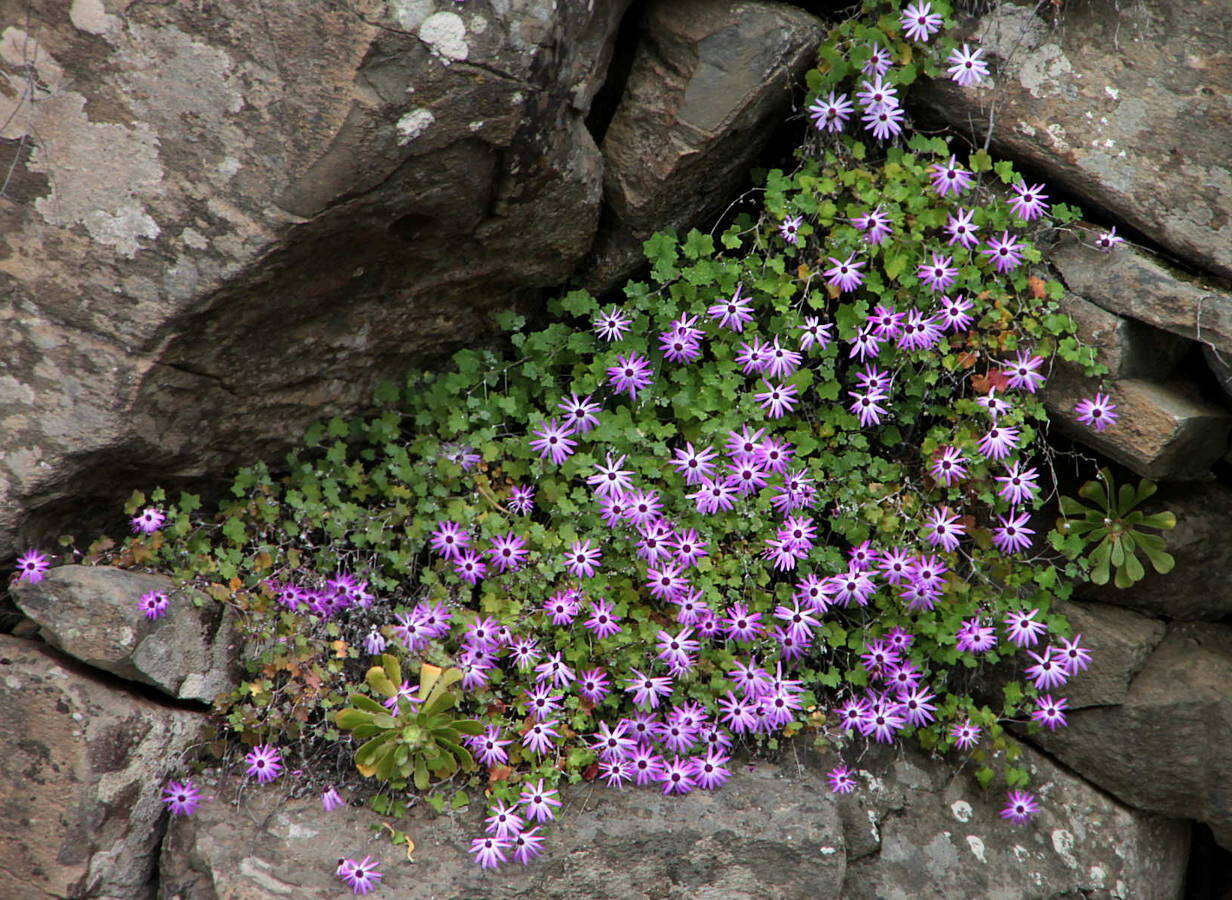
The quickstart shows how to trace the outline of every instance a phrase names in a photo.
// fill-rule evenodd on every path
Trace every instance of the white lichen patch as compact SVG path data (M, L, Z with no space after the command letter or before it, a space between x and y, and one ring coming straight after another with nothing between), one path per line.
M107 14L102 0L73 0L69 10L69 18L74 27L89 34L102 35L120 27L121 22L118 17Z
M985 845L980 837L973 835L967 835L966 841L972 854L982 863L987 864L985 849Z
M952 813L957 820L962 823L966 823L971 819L973 812L971 805L965 801L957 800L951 804L951 809Z
M1064 829L1056 829L1051 832L1051 839L1054 850L1066 865L1070 868L1078 869L1078 863L1073 854L1074 839L1072 834Z
M1113 100L1119 100L1119 93L1118 89L1111 85L1106 85L1104 89L1106 94Z
M432 15L422 22L418 31L419 38L430 47L432 51L446 63L466 60L469 55L469 47L466 41L466 27L461 17L454 12L440 12Z
M399 144L404 145L416 139L435 122L435 118L431 111L425 108L418 108L401 116L397 122L396 127L399 134Z

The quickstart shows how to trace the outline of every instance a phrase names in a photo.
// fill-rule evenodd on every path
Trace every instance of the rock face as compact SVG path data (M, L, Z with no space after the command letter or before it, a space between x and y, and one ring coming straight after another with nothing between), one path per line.
M643 261L642 244L657 229L708 224L718 216L747 177L748 169L788 106L790 87L815 60L815 50L826 29L821 20L784 4L722 0L654 0L645 13L640 41L623 97L603 139L605 213L591 268L586 272L587 285L598 292L611 288Z
M1185 824L1130 811L1030 751L1025 756L1047 801L1046 811L1030 826L1017 830L998 819L999 798L983 794L968 776L955 776L950 766L909 751L905 756L872 752L860 777L871 787L849 797L835 797L822 784L823 771L836 762L799 749L796 763L739 765L737 776L719 791L672 799L653 791L579 787L566 791L563 824L546 826L546 854L528 867L510 866L494 874L481 872L467 855L468 839L482 832L480 810L435 819L417 811L399 825L415 840L414 865L402 862L404 850L371 839L372 813L348 807L322 817L317 797L283 802L279 791L245 791L240 799L245 815L221 800L236 797L235 783L226 779L212 792L222 799L171 825L163 851L160 876L164 900L335 896L339 887L333 873L339 857L371 854L383 860L384 892L433 900L460 896L562 898L710 898L727 900L891 897L1032 896L1179 897L1189 833Z
M205 716L162 706L103 684L85 672L66 666L40 644L0 635L0 733L5 737L0 763L0 898L59 898L68 897L139 898L151 896L155 854L165 824L160 794L166 776L175 773L185 751L203 737Z
M954 774L953 767L912 752L898 754L876 747L861 764L872 771L869 789L841 799L847 831L848 860L842 900L948 900L955 897L1039 897L1180 898L1190 835L1188 825L1126 808L1026 747L1019 762L1029 770L1042 810L1026 827L1009 826L999 817L1004 795L984 793L970 774ZM863 852L852 850L865 840Z
M1147 478L1176 480L1209 478L1211 466L1227 453L1232 416L1224 406L1205 398L1176 368L1192 344L1188 337L1221 343L1223 339L1220 321L1225 312L1232 314L1232 298L1171 270L1145 252L1125 246L1107 254L1067 238L1050 249L1050 258L1072 292L1063 299L1061 307L1077 321L1079 339L1097 349L1097 360L1110 369L1107 375L1088 379L1078 367L1058 360L1041 395L1063 430ZM1074 404L1098 391L1107 392L1118 406L1119 422L1101 433L1075 419ZM1203 321L1213 322L1209 329L1202 326Z
M1063 692L1071 709L1116 705L1124 702L1133 679L1165 636L1166 626L1160 621L1132 611L1103 603L1069 602L1057 606L1056 610L1067 618L1075 635L1082 635L1082 644L1092 652L1093 660L1090 667L1066 685Z
M1129 245L1118 246L1113 252L1104 253L1071 238L1057 242L1049 252L1049 259L1070 289L1106 310L1200 342L1224 355L1232 354L1232 291L1180 272L1152 253Z
M602 164L583 119L605 73L616 28L628 0L559 4L435 4L413 0L283 0L206 9L193 4L105 4L98 0L0 0L0 170L11 174L0 209L0 431L0 559L16 550L14 531L32 507L44 522L64 517L70 504L92 495L112 500L137 484L222 471L238 461L274 455L310 421L366 404L375 381L401 373L408 361L488 330L487 313L564 281L591 245L599 214Z
M19 608L40 626L40 635L55 647L89 665L127 679L150 685L177 699L208 702L237 686L239 673L230 611L208 597L176 590L172 579L105 567L63 566L53 568L42 582L18 584L12 593ZM137 607L137 600L149 591L162 592L172 599L168 616L148 621Z
M1232 627L1204 624L1174 624L1131 681L1123 703L1074 711L1067 727L1038 735L1032 739L1084 777L1132 806L1164 815L1192 817L1209 824L1218 843L1232 849L1232 751L1226 738L1232 728Z
M1226 54L1232 35L1222 0L1197 0L1185 3L1151 0L1129 5L1109 0L1061 5L1055 29L1049 19L1055 6L1003 2L968 24L955 37L979 42L993 59L993 79L970 89L939 79L921 90L920 98L950 122L983 135L993 109L993 148L1040 169L1052 180L1125 221L1195 267L1232 277L1232 174L1227 147L1228 122L1232 120L1232 73Z

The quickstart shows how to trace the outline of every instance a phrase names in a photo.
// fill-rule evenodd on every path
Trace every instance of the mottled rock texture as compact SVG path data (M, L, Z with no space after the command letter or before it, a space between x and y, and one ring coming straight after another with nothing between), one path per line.
M565 280L592 244L599 213L603 162L583 120L605 73L615 32L628 0L554 4L541 0L463 5L405 0L268 0L259 4L117 3L94 0L0 0L0 173L10 173L0 213L0 558L17 549L15 532L33 510L35 524L61 528L84 498L114 499L137 484L221 473L234 464L276 455L316 418L365 405L375 381L401 375L409 361L484 334L490 310L520 303Z
M481 811L473 808L449 817L414 812L401 825L415 841L414 864L405 863L405 851L371 836L372 813L350 806L323 817L317 797L285 801L279 789L239 792L231 779L210 788L220 799L189 819L174 821L163 849L160 878L164 900L215 900L221 898L333 897L339 888L332 874L339 857L372 854L384 861L384 892L432 899L457 897L634 900L638 898L712 898L718 900L860 898L1044 897L1173 898L1180 893L1189 831L1185 824L1129 810L1027 749L1024 756L1048 805L1029 827L1015 829L998 818L1001 796L984 794L969 775L955 773L952 763L927 759L918 753L872 752L861 764L862 791L847 797L834 796L823 784L823 772L837 761L796 747L779 764L738 765L738 775L719 791L668 799L656 791L582 786L566 790L561 824L546 826L547 853L527 868L514 865L495 873L482 873L468 856L469 838L481 833ZM241 811L224 803L238 798Z
M1227 149L1232 120L1232 24L1224 0L1118 2L1112 0L1058 4L999 3L977 18L966 21L955 38L979 41L993 61L993 79L966 89L948 81L932 81L919 92L919 99L954 124L984 137L991 122L993 149L1045 172L1049 180L1138 230L1196 268L1232 277L1232 162Z
M237 642L231 609L197 592L177 589L173 581L165 576L143 574L114 568L71 565L54 567L42 582L18 584L12 593L19 608L39 626L40 636L58 649L93 667L156 688L174 698L208 703L237 687L239 674ZM163 593L170 599L166 615L156 620L145 619L136 602L150 591Z
M168 774L178 774L190 747L203 739L206 723L203 714L163 706L122 690L48 652L43 644L0 635L0 733L3 737L0 774L0 897L27 900L59 898L140 898L152 896L152 878L166 819L159 793Z
M642 243L660 228L707 227L731 201L734 193L747 182L749 168L789 106L792 87L815 60L815 53L826 26L812 15L780 3L734 2L727 0L655 0L649 4L641 24L641 36L623 96L603 140L605 209L592 263L584 275L590 287L599 291L613 287L643 261Z

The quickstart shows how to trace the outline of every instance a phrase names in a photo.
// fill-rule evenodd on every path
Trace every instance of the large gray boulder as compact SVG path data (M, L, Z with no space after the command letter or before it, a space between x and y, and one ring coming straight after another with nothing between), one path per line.
M603 140L605 213L591 263L584 273L588 286L597 291L609 289L644 261L641 243L661 228L710 227L748 177L748 170L790 105L790 88L813 62L826 25L812 15L781 3L722 0L653 0L644 14L640 39L623 96Z
M1227 48L1232 41L1232 25L1224 0L1144 0L1129 5L1115 0L1094 0L1084 3L982 3L983 14L965 22L955 38L979 43L992 59L993 78L967 89L946 80L932 81L918 91L919 98L948 121L983 137L991 124L993 149L1046 173L1050 181L1129 224L1196 268L1232 277L1232 159L1227 152L1232 120L1232 70L1226 64Z
M796 744L781 763L737 764L735 777L717 792L670 798L648 789L613 790L583 785L566 790L560 823L546 826L546 854L526 868L514 864L494 873L482 873L467 854L469 839L482 833L481 809L434 817L418 809L396 824L415 841L412 864L404 850L372 835L373 813L350 806L323 816L317 796L289 801L281 790L237 790L235 781L224 778L209 790L217 799L190 818L174 821L162 849L160 881L165 900L323 898L336 896L340 886L333 874L339 858L372 855L382 860L383 892L391 896L633 900L653 898L732 900L861 898L1056 897L1066 896L1175 898L1181 893L1188 840L1187 824L1130 810L1028 749L1023 752L1045 810L1027 827L1009 826L998 817L1003 795L986 793L951 761L932 760L915 751L872 751L860 760L861 791L838 798L824 786L823 773L838 760Z
M124 678L151 686L176 699L208 703L237 687L239 676L239 649L231 609L198 592L178 590L174 582L165 576L144 574L115 568L71 565L52 568L42 582L17 584L12 593L17 606L39 626L40 636L53 646L91 666ZM150 591L166 594L170 600L166 614L155 620L145 619L136 602Z
M526 0L491 4L393 0L285 0L217 5L47 0L0 0L0 170L6 183L0 222L0 559L19 549L14 532L33 510L39 528L58 527L78 514L81 498L116 499L141 483L219 473L242 461L278 455L312 420L367 404L374 382L400 374L410 361L491 330L488 314L564 281L591 246L599 215L603 161L583 122L603 78L625 0L548 4Z
M206 720L202 714L164 706L102 682L85 669L67 664L39 643L0 635L0 836L0 897L27 900L52 900L56 898L122 898L132 900L153 896L154 865L166 818L160 798L167 777L182 774L189 748L205 738Z
M1219 844L1232 850L1232 748L1227 739L1232 730L1232 627L1207 623L1174 624L1131 681L1122 703L1074 711L1067 727L1038 734L1031 739L1083 777L1134 807L1163 815L1194 818L1209 824Z

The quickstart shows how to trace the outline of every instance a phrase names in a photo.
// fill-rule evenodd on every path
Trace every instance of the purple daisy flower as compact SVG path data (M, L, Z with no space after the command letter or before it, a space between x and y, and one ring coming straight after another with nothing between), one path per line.
M796 245L800 242L798 233L803 223L802 216L789 216L784 219L779 228L780 235L787 244Z
M507 502L507 507L511 512L521 515L528 515L534 508L535 487L528 485L515 485L511 490L510 496Z
M1037 701L1037 707L1031 714L1032 719L1052 731L1067 724L1067 718L1065 712L1069 701L1065 698L1054 698L1050 695L1041 695Z
M870 111L874 111L884 108L898 108L900 104L896 89L893 85L884 82L881 76L875 76L870 80L862 81L861 90L856 93L856 99L862 107Z
M766 351L767 362L763 371L772 378L786 378L795 373L802 361L803 357L801 353L781 346L778 337L775 337Z
M172 815L187 816L195 812L200 804L200 792L189 778L182 782L170 781L166 786L161 800Z
M731 776L731 772L725 765L730 761L730 757L712 748L704 756L696 757L690 760L691 770L691 775L697 786L705 790L714 790L723 785Z
M1020 433L1020 428L1004 426L994 424L986 434L981 437L977 444L980 453L990 460L1002 460L1007 458L1011 451L1016 448Z
M1035 813L1039 812L1039 806L1030 792L1012 790L1007 793L1007 803L1004 809L1000 812L1000 816L1017 824L1024 824L1030 820Z
M883 416L887 415L888 409L880 405L882 401L887 399L885 395L876 391L869 391L865 393L848 392L854 400L848 409L858 417L862 427L880 424Z
M1015 214L1025 222L1029 222L1045 214L1050 206L1044 202L1048 195L1044 194L1044 185L1038 184L1028 187L1024 181L1010 186L1016 196L1009 199L1008 203Z
M927 540L931 545L950 552L956 550L959 545L961 537L966 533L965 527L960 523L958 515L950 511L948 507L943 506L932 511L926 520L925 525L928 531Z
M1125 243L1125 239L1117 235L1115 225L1107 232L1101 233L1096 239L1096 247L1103 252L1109 252L1119 244Z
M718 455L714 450L708 447L704 447L700 450L695 450L692 443L686 443L685 447L674 450L674 458L669 462L685 479L686 484L691 485L698 484L712 473L714 468L713 461Z
M902 129L902 123L905 113L901 107L883 105L875 109L871 109L862 116L866 129L872 132L875 137L880 140L887 140L901 133Z
M579 610L576 591L569 589L563 591L559 591L548 598L544 605L544 611L550 618L553 624L561 626L571 624Z
M525 540L513 532L495 537L492 541L492 547L486 551L495 566L500 572L515 571L521 567L527 556L528 552L525 547Z
M717 319L720 326L738 333L743 332L745 325L754 319L751 309L751 300L741 295L742 285L737 284L736 289L731 297L708 307L707 314L712 318Z
M638 393L653 384L653 378L650 372L651 367L647 359L639 354L631 353L625 356L618 356L615 365L608 368L609 381L617 393L626 392L631 399L635 399Z
M476 552L470 551L465 551L458 556L454 563L455 572L459 578L471 584L475 584L483 578L486 572L486 565Z
M795 326L802 331L800 338L800 350L811 350L815 346L824 349L833 339L829 325L823 325L821 320L815 314L804 317L804 324Z
M825 271L828 285L836 287L842 292L853 290L863 283L863 277L859 270L863 267L864 261L856 262L854 252L845 260L841 261L833 257L828 260L834 265Z
M1035 534L1034 530L1025 527L1029 520L1029 514L1024 511L1016 514L1012 512L1008 515L999 517L999 525L993 529L993 543L1003 553L1010 553L1028 549L1032 544L1031 536Z
M1029 500L1038 489L1036 481L1039 473L1033 468L1020 469L1018 462L1008 464L1005 476L996 476L995 480L1001 483L1002 487L997 491L998 495L1013 505Z
M1038 608L1027 611L1016 611L1009 613L1004 620L1007 630L1009 640L1017 646L1021 648L1034 646L1046 630L1046 626L1042 622L1034 621L1039 612Z
M330 812L345 805L345 801L331 785L322 794L321 800L324 811Z
M1016 268L1023 262L1022 251L1024 245L1007 231L1003 231L1001 237L989 239L985 245L987 249L979 251L992 262L996 271L1003 274Z
M933 12L929 2L916 2L907 6L900 15L900 23L907 38L925 44L933 34L940 30L943 23L942 16Z
M432 548L450 560L456 560L463 550L469 546L470 539L466 532L457 523L450 521L441 521L431 537L431 544Z
M961 48L953 50L946 59L949 64L948 70L951 80L964 87L968 87L977 84L989 75L989 69L983 58L983 49L970 50L968 44L964 43Z
M160 510L153 507L148 507L130 521L132 532L147 534L153 533L159 530L165 522L167 516Z
M467 738L467 744L481 764L489 767L506 763L508 758L507 752L504 748L512 743L512 739L500 739L500 727L493 725L487 727L481 734L473 736Z
M522 745L535 754L545 754L554 748L553 739L561 737L555 729L557 723L554 719L550 721L538 722L533 723L522 738Z
M966 191L970 186L974 177L970 172L963 169L957 162L956 157L952 156L947 163L935 163L930 168L932 185L935 191L939 196L944 197L950 194L958 195Z
M590 540L574 542L567 554L567 562L566 569L577 578L589 578L594 576L602 558L602 551L597 547L593 546Z
M544 837L539 834L539 825L524 830L515 835L510 839L513 850L513 859L523 865L527 865L541 854L543 850Z
M606 457L606 464L595 463L596 473L587 477L587 483L593 487L596 494L601 497L618 497L632 490L632 470L625 470L621 468L626 458L623 454L614 460L609 452Z
M282 758L279 749L269 744L255 745L245 758L248 767L245 773L250 777L254 777L260 783L267 783L279 777L283 771Z
M990 625L985 624L978 619L964 620L956 633L956 645L958 650L964 652L981 653L993 648L998 643L995 629Z
M577 680L577 687L579 695L589 703L598 704L611 690L609 679L605 672L599 668L593 668L580 673Z
M485 820L485 832L498 838L509 838L522 830L524 823L523 817L517 813L518 806L508 805L498 800L489 810L489 815Z
M487 836L480 838L473 839L470 852L475 855L475 861L482 869L495 869L507 861L506 852L510 850L512 845L510 840L503 837Z
M976 403L985 409L993 420L997 420L1001 416L1007 413L1012 409L1012 405L1006 401L996 396L996 389L994 388L987 395L977 398Z
M575 451L577 442L568 437L573 432L571 423L558 423L554 417L545 421L533 432L537 439L530 440L530 446L539 453L540 458L550 458L554 464L560 465Z
M534 785L528 783L520 795L520 801L526 810L527 818L539 822L549 821L555 818L554 808L558 808L562 805L557 796L559 792L555 789L545 789L544 781L541 777Z
M807 109L817 131L837 133L842 131L848 119L853 111L853 107L846 94L836 94L832 89L825 98L818 96Z
M769 362L766 354L770 346L765 344L755 335L750 342L742 342L739 350L733 360L740 365L744 374L751 374L764 371Z
M600 339L610 342L617 341L623 338L632 325L632 320L618 309L613 308L596 316L593 326Z
M922 282L933 291L946 291L955 283L958 273L957 268L952 265L951 257L933 253L930 263L920 265L917 270L917 275Z
M141 596L138 601L138 607L143 613L147 619L152 620L159 618L166 613L169 603L167 594L156 591L149 591Z
M30 549L17 560L16 564L19 575L17 580L21 582L34 583L42 581L50 567L50 557L35 549Z
M1002 373L1007 377L1010 388L1023 389L1033 394L1047 379L1038 370L1044 361L1042 357L1031 355L1027 350L1020 350L1012 363L1006 363L1007 368Z
M359 862L349 859L341 860L336 873L340 879L350 887L355 895L365 895L376 889L383 876L377 869L379 861L373 860L370 856L366 856Z
M973 302L967 299L961 293L952 298L947 295L943 295L940 301L941 308L939 314L946 330L955 333L963 331L970 327L975 320L969 313L974 307Z
M979 242L978 235L979 229L972 221L974 210L957 209L948 219L945 228L950 237L947 243L951 245L958 244L969 250L975 248Z
M662 794L667 795L675 794L682 795L691 792L696 786L689 761L677 756L666 762L658 778L663 784Z
M955 724L949 733L955 741L955 745L961 749L970 749L978 743L981 735L981 729L972 723L969 718L960 723Z
M1024 671L1028 678L1032 680L1037 690L1050 690L1064 685L1069 679L1068 669L1064 661L1057 657L1052 647L1048 645L1042 654L1037 654L1030 650L1025 651L1029 657L1035 661L1033 665L1027 667Z
M829 771L826 776L829 783L830 790L834 793L846 794L855 790L857 783L851 770L845 766L837 766Z
M795 405L798 401L797 388L791 384L772 384L767 381L762 381L766 390L755 394L754 398L770 419L777 419L794 410Z
M583 624L593 632L596 638L602 639L612 637L612 635L620 633L620 620L611 604L605 600L594 600L590 606L590 617Z
M678 562L686 567L690 567L708 555L707 542L700 539L695 529L690 528L679 531L675 533L670 543L672 552Z
M660 349L666 359L670 362L681 364L693 362L701 356L701 349L698 338L689 334L676 330L660 333Z
M1108 394L1096 393L1095 397L1081 400L1075 406L1074 410L1079 421L1099 432L1116 423L1118 417L1115 411L1117 407Z
M862 74L872 77L884 75L890 69L893 60L891 54L875 43L868 47L870 55L868 60L864 63L861 70Z
M878 207L868 213L851 219L851 224L863 233L864 238L869 245L878 245L893 233L892 223L889 216Z
M599 405L591 400L590 394L581 399L575 393L571 393L569 397L561 400L557 407L564 412L564 421L570 425L573 433L585 434L599 424L599 420L596 414L600 409Z
M644 706L650 709L657 709L661 699L671 695L673 689L671 678L666 676L652 676L646 675L636 669L631 669L632 677L625 691L632 694L635 706Z
M965 465L968 461L957 448L952 446L943 447L930 468L931 475L941 484L948 487L967 476Z

